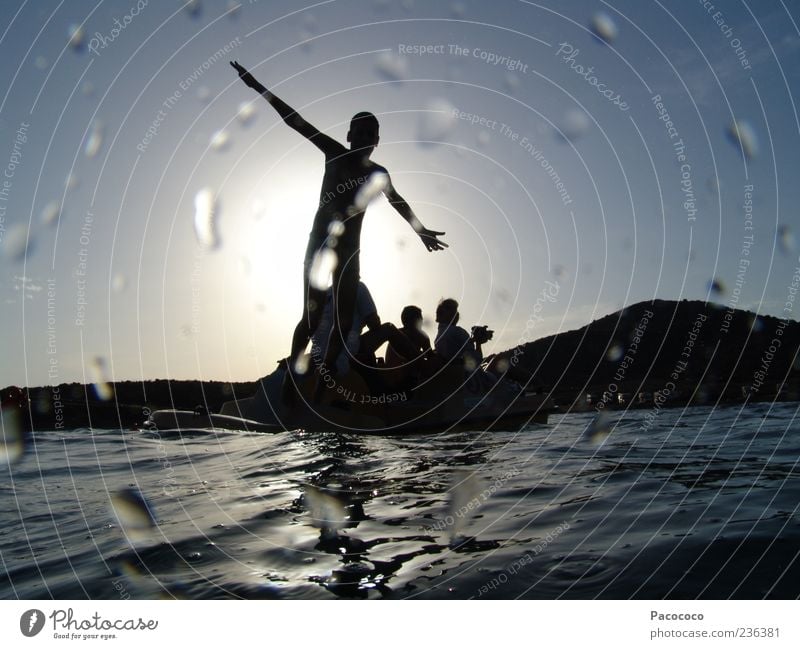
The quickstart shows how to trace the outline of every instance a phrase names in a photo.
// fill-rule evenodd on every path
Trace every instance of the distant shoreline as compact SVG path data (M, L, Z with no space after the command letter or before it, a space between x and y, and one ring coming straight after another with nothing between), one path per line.
M800 323L784 320L697 301L656 301L638 303L577 329L549 336L489 357L489 369L537 390L548 392L563 412L592 412L649 409L656 411L666 408L800 400ZM157 379L144 381L126 381L109 384L111 399L102 400L93 386L74 383L23 389L29 406L24 408L25 427L30 430L50 430L82 428L132 428L141 425L146 417L145 410L168 409L218 411L225 401L253 396L259 381L233 382ZM8 398L8 389L2 391L5 404Z

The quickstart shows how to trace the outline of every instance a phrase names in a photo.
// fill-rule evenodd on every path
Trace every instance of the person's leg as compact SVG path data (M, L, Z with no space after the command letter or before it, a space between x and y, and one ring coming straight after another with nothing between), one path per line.
M359 276L357 264L350 261L341 270L337 269L333 277L333 289L334 321L325 356L325 365L334 375L336 372L336 362L341 352L345 347L347 337L352 327L358 287Z

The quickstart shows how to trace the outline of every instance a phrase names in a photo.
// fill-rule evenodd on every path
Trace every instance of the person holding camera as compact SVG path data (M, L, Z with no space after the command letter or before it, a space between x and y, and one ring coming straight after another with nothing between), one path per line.
M459 357L463 362L467 370L475 370L483 360L482 345L492 339L493 331L486 326L473 326L471 335L464 329L458 325L459 318L458 303L455 299L448 298L442 300L436 308L436 321L438 325L438 330L435 342L435 350L447 363Z

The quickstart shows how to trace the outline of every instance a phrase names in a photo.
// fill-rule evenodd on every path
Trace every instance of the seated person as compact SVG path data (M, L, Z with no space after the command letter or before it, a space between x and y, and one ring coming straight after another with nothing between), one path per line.
M344 343L344 348L337 358L337 373L342 374L346 373L350 366L350 358L356 358L363 364L375 366L375 351L384 343L388 341L395 347L407 354L414 354L414 346L392 323L381 323L373 298L365 284L359 280L356 296L356 300L351 329ZM323 362L330 333L333 327L333 305L332 288L327 291L325 304L318 327L312 335L312 361L315 366ZM367 332L361 333L364 326L368 328Z
M402 327L398 330L413 344L414 352L411 356L403 355L390 344L387 346L386 357L386 365L392 367L397 367L418 359L431 350L431 344L429 338L422 329L423 318L421 309L417 306L409 305L402 310L401 317Z
M438 330L435 342L435 350L444 361L448 363L456 359L461 360L467 370L475 370L483 360L482 345L491 339L493 332L486 327L473 327L471 336L464 328L457 326L460 316L458 312L458 303L455 299L449 298L441 301L437 307L436 314L436 321L438 325Z

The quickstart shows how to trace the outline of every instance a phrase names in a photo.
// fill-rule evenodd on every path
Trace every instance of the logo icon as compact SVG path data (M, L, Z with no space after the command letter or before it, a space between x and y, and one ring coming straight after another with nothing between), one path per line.
M22 614L20 621L20 629L23 635L27 637L32 637L37 635L42 629L45 623L45 617L43 612L37 609L30 609Z

